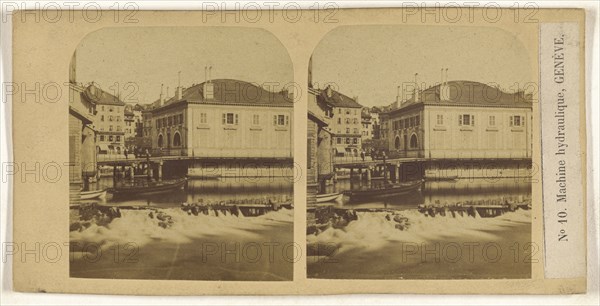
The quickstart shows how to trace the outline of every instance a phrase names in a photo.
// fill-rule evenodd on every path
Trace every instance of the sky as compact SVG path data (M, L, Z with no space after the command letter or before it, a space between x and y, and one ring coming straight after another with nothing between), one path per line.
M150 103L158 99L163 83L165 94L169 86L169 96L174 95L178 80L178 72L181 71L181 86L188 87L205 81L205 66L212 66L212 79L225 78L235 79L262 84L276 82L283 85L293 82L293 66L286 49L275 36L264 30L248 28L224 27L116 27L101 29L86 36L80 43L76 51L76 81L85 84L95 82L103 89L113 94L120 89L122 99L127 103ZM126 85L132 81L135 85Z
M419 73L418 81L425 83L426 88L441 82L441 68L448 68L448 80L466 80L498 85L503 89L511 93L515 83L524 84L537 80L531 68L531 60L521 42L511 34L501 29L489 27L478 27L413 26L401 25L399 26L349 26L339 27L329 32L319 43L313 52L312 61L313 81L319 88L324 88L323 84L333 82L342 93L350 97L358 97L358 102L365 106L379 106L388 105L396 100L398 86L406 82L414 82L414 74Z

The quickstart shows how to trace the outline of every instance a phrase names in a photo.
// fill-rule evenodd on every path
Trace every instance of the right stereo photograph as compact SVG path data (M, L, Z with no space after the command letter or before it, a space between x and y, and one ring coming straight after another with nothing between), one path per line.
M402 26L343 26L330 31L316 47L310 59L308 76L307 193L307 277L324 279L531 279L532 258L540 248L532 243L532 209L541 209L532 206L532 174L540 168L532 162L532 126L540 123L533 121L532 111L536 89L536 67L518 37L496 27L474 27Z

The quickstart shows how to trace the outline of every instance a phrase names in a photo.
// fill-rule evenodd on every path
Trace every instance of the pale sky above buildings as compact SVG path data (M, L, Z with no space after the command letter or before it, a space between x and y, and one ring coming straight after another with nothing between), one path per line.
M531 65L532 60L521 42L510 33L497 28L490 27L400 26L350 26L338 27L327 34L315 48L312 59L313 82L322 89L327 82L334 82L342 93L350 97L358 97L359 103L365 106L379 106L388 105L396 100L397 88L403 82L414 82L414 74L419 73L418 81L426 84L426 88L441 82L441 68L448 68L448 80L466 80L498 85L504 90L512 93L515 83L524 84L537 80Z
M275 36L266 31L258 29L227 27L150 27L128 28L107 28L91 33L82 40L77 50L76 81L85 84L93 81L99 84L102 89L114 94L113 84L118 82L122 97L127 104L137 97L141 104L151 103L159 98L162 83L166 92L169 86L169 96L173 96L178 82L178 71L181 71L181 86L188 87L205 81L205 66L212 65L212 79L224 78L235 79L262 84L276 82L282 86L293 81L293 66L286 49ZM138 92L134 94L135 86L125 87L129 81L137 84Z

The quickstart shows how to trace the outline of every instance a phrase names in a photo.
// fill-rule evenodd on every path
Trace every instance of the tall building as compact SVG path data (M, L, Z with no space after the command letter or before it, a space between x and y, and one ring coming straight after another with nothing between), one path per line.
M84 91L82 97L87 101L96 105L96 114L94 120L94 127L96 131L96 143L99 154L123 154L125 138L125 103L115 96L109 93L104 91L92 83Z
M318 103L323 103L329 106L332 110L331 122L329 126L333 138L333 142L332 146L336 156L358 156L362 149L361 144L362 131L361 124L361 114L362 106L356 102L356 100L342 94L332 89L330 85L319 92L317 98Z
M362 134L361 141L363 142L366 140L372 139L373 137L373 133L372 118L369 107L363 107L361 111L361 128Z
M522 92L512 93L504 92L498 88L481 83L469 81L444 81L440 84L423 90L416 90L411 98L398 104L397 108L388 110L385 115L387 123L385 126L389 150L403 157L421 157L429 159L526 159L532 157L531 133L532 105L531 96Z
M381 109L378 107L373 106L369 109L371 117L371 135L372 135L371 139L381 139L381 122L380 117Z
M154 106L144 113L146 123L151 120L150 128L145 127L152 140L152 148L164 155L182 155L212 158L239 158L243 159L262 158L278 158L291 159L293 155L293 101L288 92L272 92L248 82L229 79L209 80L184 89L180 86L176 88L175 96L165 99L162 95Z
M125 140L136 137L136 121L134 117L133 106L131 105L126 105L124 111L124 134Z
M80 190L85 189L88 179L96 175L96 151L95 136L96 132L93 125L96 111L96 104L92 101L83 98L84 87L76 83L75 76L76 55L74 54L72 58L70 70L69 83L69 162L70 204L77 204L80 200Z
M316 194L325 192L325 187L327 183L333 176L334 171L333 164L332 135L329 126L333 113L331 106L321 102L317 99L319 91L309 87L307 138L307 189L308 205L316 204Z

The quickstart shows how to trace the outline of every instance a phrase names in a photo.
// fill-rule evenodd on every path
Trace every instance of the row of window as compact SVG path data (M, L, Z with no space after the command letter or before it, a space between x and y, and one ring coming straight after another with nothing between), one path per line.
M162 134L159 134L157 141L160 148L173 146L174 147L178 147L182 146L181 137L180 133L179 132L175 132L174 136L173 134L173 139L171 140L170 134L167 134L166 141L168 143L164 144L165 140Z
M346 115L350 115L352 113L351 109L346 109L345 112ZM338 114L342 114L342 108L338 108ZM357 109L353 109L353 114L356 115L357 115Z
M157 129L164 127L179 125L184 123L184 121L183 114L177 114L179 115L175 115L156 119L156 125Z
M358 138L350 138L348 137L344 138L340 137L336 137L336 143L339 144L343 144L341 143L345 142L345 144L358 144Z
M117 135L113 137L113 135L108 135L106 138L104 135L100 135L99 137L99 141L105 141L105 139L111 142L115 139L116 139L115 141L119 142L121 139L122 138L118 135Z
M461 114L458 118L459 126L475 126L475 116L470 114ZM525 125L525 117L518 115L509 116L509 127L521 127ZM492 127L496 125L496 115L488 115L488 126ZM443 115L437 115L437 125L443 125L443 119L444 119Z
M239 115L236 113L222 113L222 125L239 125ZM273 115L273 126L289 126L289 115L278 114L280 115ZM261 125L260 115L255 113L252 117L252 125ZM206 114L201 112L201 123L206 123Z
M394 130L398 130L398 129L415 127L420 125L420 117L421 116L418 115L403 119L397 120L392 122L393 128Z
M360 133L358 128L353 128L352 130L353 134L358 134ZM346 128L346 134L350 134L351 133L351 129L350 128ZM337 134L341 134L341 131L339 130L337 130Z
M122 131L122 127L118 125L117 127L116 125L116 131L118 132ZM114 131L113 125L111 125L110 124L108 132L109 131ZM105 131L105 128L104 127L100 127L99 130L101 131Z
M114 110L114 109L111 105L109 108L108 106L108 111L111 112L115 111ZM105 111L105 107L103 104L101 107L101 111Z
M115 116L114 118L111 114L109 117L108 115L108 121L115 121L120 122L121 120L120 116ZM105 121L105 119L104 115L101 115L101 121Z
M346 118L345 121L346 124L358 124L358 118L354 118L352 121L352 118ZM337 124L342 124L342 118L338 118Z
M420 125L420 118L418 115L413 117L397 120L392 122L393 128L395 130L412 127ZM469 114L458 114L458 126L475 126L475 115ZM525 125L525 116L514 115L509 117L509 126L514 127L520 127ZM440 126L444 126L444 114L436 114L436 125ZM496 126L496 115L488 115L488 126Z

